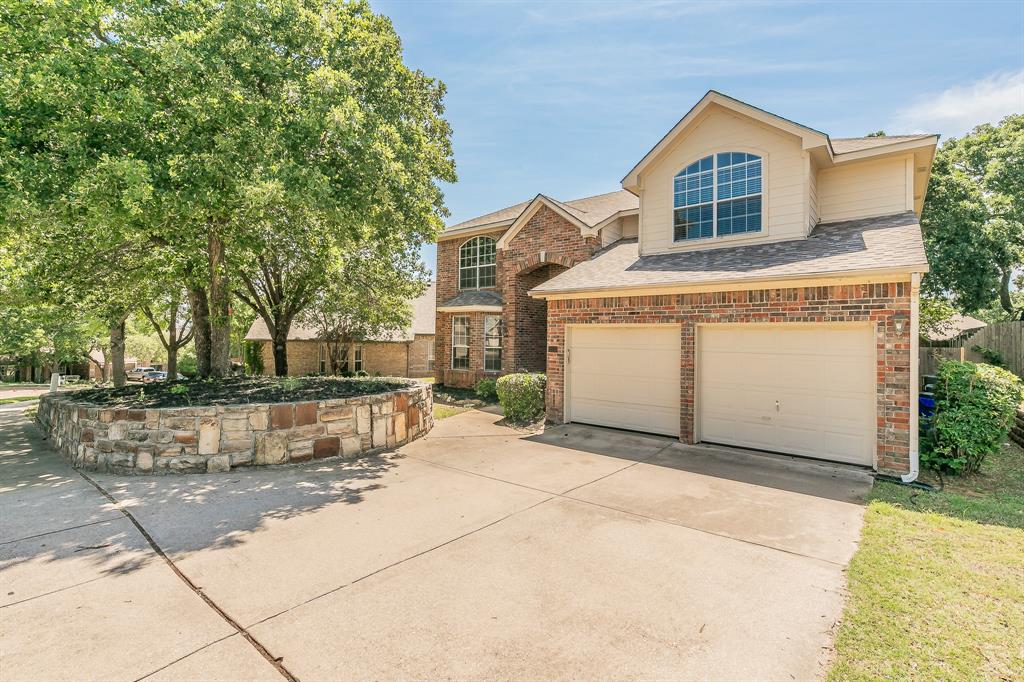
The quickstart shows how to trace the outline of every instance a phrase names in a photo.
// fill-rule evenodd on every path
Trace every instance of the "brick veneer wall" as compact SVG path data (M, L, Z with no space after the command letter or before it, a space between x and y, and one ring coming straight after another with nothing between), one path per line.
M42 396L35 420L57 450L76 468L129 474L221 472L240 467L276 465L336 456L354 457L396 447L427 434L432 426L432 386L411 383L410 387L387 393L311 402L148 409L101 408L74 402L74 396L50 395Z
M416 335L413 342L372 342L357 344L363 346L362 369L371 375L406 377L420 377L429 376L426 366L426 352L424 346L433 343L433 335ZM319 341L289 341L287 345L288 365L288 376L302 376L319 373ZM264 362L264 375L274 375L274 362L271 342L262 342L262 354Z
M416 378L433 376L434 368L428 364L428 350L434 347L434 335L417 334L409 345L408 370L407 376Z
M546 317L545 304L530 298L526 292L567 268L589 258L600 246L598 237L581 235L579 228L546 206L542 206L530 219L504 249L498 250L496 257L497 286L491 289L500 293L505 301L502 313L504 327L502 373L524 370L543 371ZM435 355L438 369L436 374L444 384L455 386L470 386L487 374L483 370L483 313L452 313L439 311L437 315ZM462 244L478 235L439 241L437 252L437 306L458 294L458 253ZM460 314L470 315L470 370L451 370L451 316ZM506 230L502 229L483 234L499 239Z
M553 421L562 421L564 414L564 384L563 357L566 324L681 323L681 390L680 441L694 443L695 426L694 399L695 325L720 323L871 322L876 324L877 369L877 432L876 465L878 469L899 472L909 471L911 390L909 317L910 313L910 282L887 283L649 296L595 298L550 301L548 309L547 414ZM906 321L902 334L897 334L893 318L898 312Z

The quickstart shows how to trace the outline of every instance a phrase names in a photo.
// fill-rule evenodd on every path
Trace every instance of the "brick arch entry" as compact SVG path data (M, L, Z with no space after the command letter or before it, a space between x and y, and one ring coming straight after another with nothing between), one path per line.
M514 294L506 304L505 315L506 338L504 342L507 349L502 369L507 372L518 371L546 372L547 318L547 305L545 300L532 298L526 292L573 266L574 262L569 256L547 256L543 254L537 254L515 261L511 270L512 277L511 288Z

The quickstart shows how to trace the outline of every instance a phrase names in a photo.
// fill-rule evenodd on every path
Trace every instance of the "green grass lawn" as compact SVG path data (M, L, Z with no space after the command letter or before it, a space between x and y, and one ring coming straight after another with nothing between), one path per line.
M435 420L444 419L461 413L467 411L468 408L452 406L435 403L433 406L433 416Z
M40 396L34 395L32 396L18 396L0 399L0 405L4 405L11 404L28 401L37 400Z
M829 675L829 680L1024 680L1024 451L1013 445L985 461L981 474L964 479L947 478L942 492L927 492L887 483L876 483L867 511L861 544L848 569L849 596L836 641L836 661Z

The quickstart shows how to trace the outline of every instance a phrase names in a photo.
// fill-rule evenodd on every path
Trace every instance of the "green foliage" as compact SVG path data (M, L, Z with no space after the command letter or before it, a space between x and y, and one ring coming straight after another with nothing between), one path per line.
M544 374L538 373L518 373L501 376L496 383L496 392L506 418L515 423L531 423L537 420L543 415L545 404L545 392L546 378Z
M321 0L149 2L48 2L8 0L0 11L0 212L0 242L4 231L28 231L38 246L52 245L53 273L67 271L68 301L90 294L95 309L119 320L145 297L141 286L167 274L207 298L210 316L197 324L211 340L212 373L227 372L231 295L244 296L255 311L286 326L327 280L332 254L386 239L413 253L436 236L446 215L441 184L456 181L449 125L444 117L444 84L404 64L401 42L388 18L373 12L366 1ZM59 277L47 278L56 290L67 288Z
M990 308L999 308L1004 318L1019 319L1024 311L1024 299L1013 291L1014 280L1019 290L1022 283L1021 267L1024 260L1024 164L1024 113L1005 117L998 126L980 125L963 138L948 140L937 153L921 222L931 269L924 281L925 290L936 296L950 295L960 312L973 313Z
M475 394L481 399L487 401L492 402L496 400L498 396L497 391L497 381L492 378L485 378L480 380L475 384L474 389Z
M1007 371L991 365L969 362L946 361L940 366L936 391L936 411L928 437L922 440L921 461L925 466L961 474L977 472L986 456L995 452L1001 447L1012 425L1017 407L1024 398L1024 385L1019 378Z
M263 373L264 369L264 365L262 349L262 342L243 341L243 357L247 373L253 375L259 375Z
M984 358L986 363L999 367L1005 367L1005 361L1001 352L995 349L975 344L972 346L972 350L980 355Z
M187 403L191 406L191 399L189 395L189 386L184 383L171 385L168 389L169 393L176 396L183 396ZM168 380L173 381L173 378Z

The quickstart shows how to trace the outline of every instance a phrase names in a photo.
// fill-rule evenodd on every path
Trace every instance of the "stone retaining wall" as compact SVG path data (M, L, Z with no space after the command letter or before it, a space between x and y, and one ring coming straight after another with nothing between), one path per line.
M354 457L402 445L426 434L432 426L432 387L427 384L417 384L393 392L340 399L309 402L144 409L105 408L76 402L69 394L45 395L40 400L36 421L56 449L76 468L126 474L225 472L237 467L277 465L335 456Z

